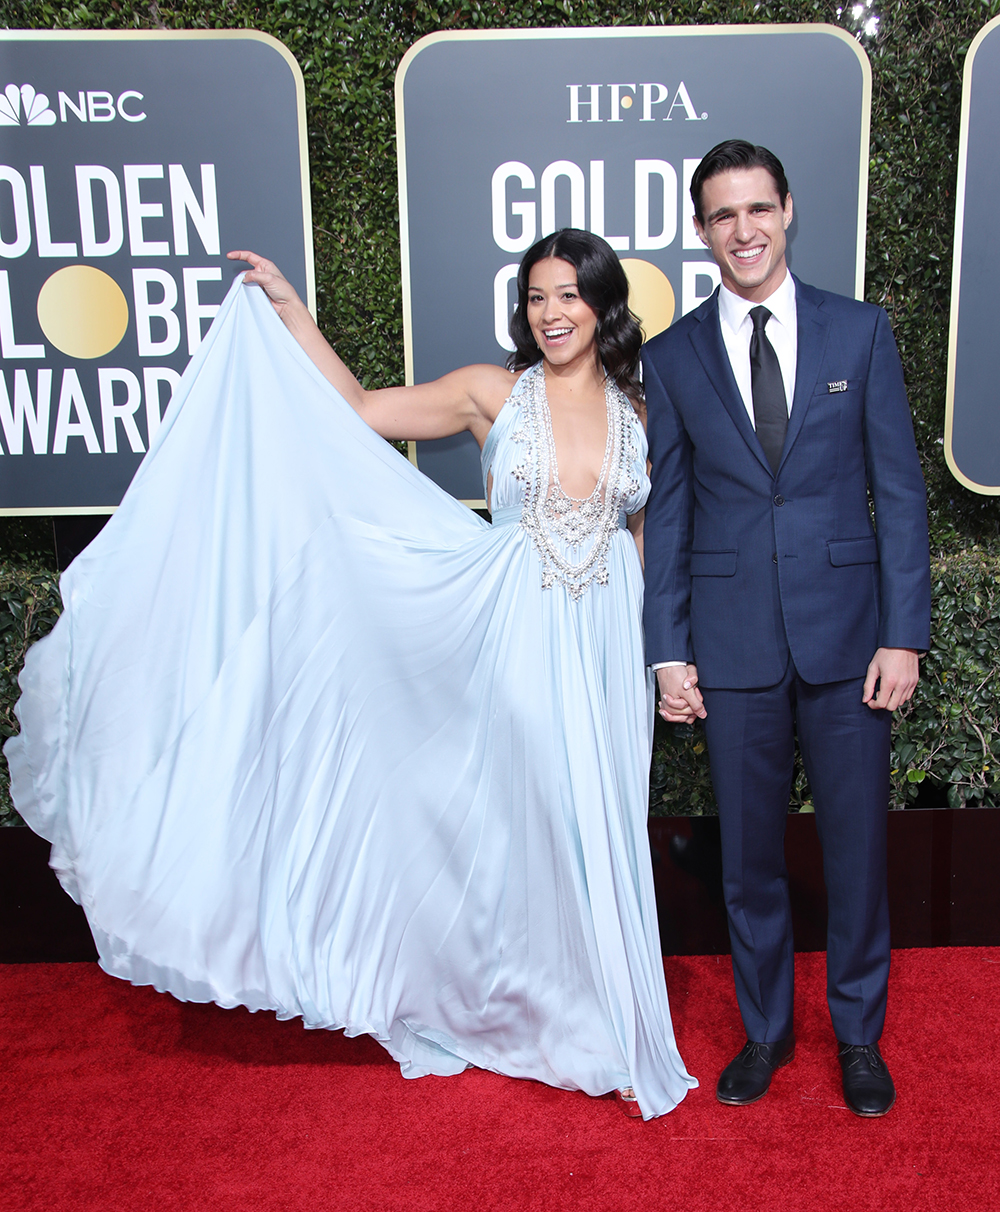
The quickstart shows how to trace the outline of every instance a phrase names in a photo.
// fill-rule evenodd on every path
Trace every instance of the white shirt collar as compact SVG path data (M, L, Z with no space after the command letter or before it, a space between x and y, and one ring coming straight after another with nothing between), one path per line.
M777 288L763 303L771 313L773 318L794 333L796 324L795 284L791 273L786 270L785 276ZM720 286L719 301L720 318L735 334L745 322L750 311L757 303L743 298L729 290L724 284Z

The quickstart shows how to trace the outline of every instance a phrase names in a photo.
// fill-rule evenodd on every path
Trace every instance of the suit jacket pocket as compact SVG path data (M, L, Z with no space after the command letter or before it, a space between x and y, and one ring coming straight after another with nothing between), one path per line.
M859 538L828 541L829 556L831 564L838 567L843 566L862 564L870 564L878 562L878 554L876 538L872 535Z
M692 576L706 576L729 577L734 576L736 571L737 553L736 549L727 551L692 551L691 556L690 572Z

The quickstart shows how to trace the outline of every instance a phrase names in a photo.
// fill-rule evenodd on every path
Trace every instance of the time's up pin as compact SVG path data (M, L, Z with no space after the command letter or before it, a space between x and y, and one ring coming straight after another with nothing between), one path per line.
M843 392L847 390L848 384L847 380L842 380L838 381L828 382L828 393L832 393Z

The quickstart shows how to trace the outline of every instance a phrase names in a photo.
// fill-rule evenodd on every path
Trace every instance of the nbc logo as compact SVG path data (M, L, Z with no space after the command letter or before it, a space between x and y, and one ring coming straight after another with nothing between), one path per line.
M0 98L0 126L16 126L21 124L21 113L22 107L25 125L46 126L56 124L56 115L49 107L48 97L42 93L37 93L31 84L24 84L19 88L14 84L8 84Z

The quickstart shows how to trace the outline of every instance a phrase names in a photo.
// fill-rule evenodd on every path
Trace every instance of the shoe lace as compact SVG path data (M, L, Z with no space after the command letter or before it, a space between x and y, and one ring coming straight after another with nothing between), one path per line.
M776 1045L748 1040L742 1051L741 1060L744 1065L748 1067L752 1066L759 1058L763 1057L765 1061L770 1061L770 1055Z
M838 1056L843 1059L850 1058L849 1063L853 1065L864 1060L875 1075L881 1077L886 1071L886 1067L877 1045L843 1045Z

